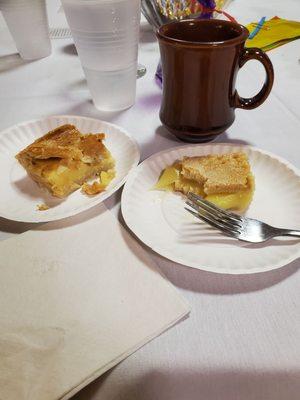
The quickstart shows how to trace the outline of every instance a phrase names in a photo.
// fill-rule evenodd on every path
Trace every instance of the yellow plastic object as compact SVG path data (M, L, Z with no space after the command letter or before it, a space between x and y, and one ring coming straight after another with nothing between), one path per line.
M275 17L265 22L260 30L254 38L246 40L246 47L256 47L260 48L265 51L268 51L291 41L300 38L300 22L287 20ZM250 33L257 27L257 23L250 23L247 27Z

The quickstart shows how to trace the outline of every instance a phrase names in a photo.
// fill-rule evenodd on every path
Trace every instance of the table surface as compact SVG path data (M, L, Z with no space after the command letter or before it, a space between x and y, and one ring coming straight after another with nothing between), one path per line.
M300 322L299 317L300 283L299 260L275 271L247 276L224 276L192 269L175 264L153 253L153 257L163 272L192 305L191 317L150 343L76 395L74 400L126 399L215 400L300 399ZM141 30L139 60L148 70L146 76L138 81L136 104L129 110L117 113L101 113L93 107L81 67L71 39L52 40L53 51L50 57L34 62L24 62L19 57L4 22L0 19L0 130L23 121L58 114L82 115L108 120L125 127L139 142L143 159L158 151L182 144L172 138L160 124L158 113L160 105L161 91L153 79L159 56L157 43L152 32L143 26ZM275 153L300 167L300 63L300 41L295 41L269 52L275 71L275 82L273 91L264 105L253 111L237 111L235 124L218 138L218 142L241 143L250 144ZM258 20L263 16L270 18L275 15L289 19L300 19L300 1L294 0L278 1L234 0L227 10L243 24ZM238 87L243 96L253 95L263 82L264 74L262 67L255 62L250 62L239 72ZM28 225L0 219L0 240L29 229ZM59 12L59 0L48 1L50 27L62 27L66 24L63 13ZM115 212L119 214L120 191L104 203Z

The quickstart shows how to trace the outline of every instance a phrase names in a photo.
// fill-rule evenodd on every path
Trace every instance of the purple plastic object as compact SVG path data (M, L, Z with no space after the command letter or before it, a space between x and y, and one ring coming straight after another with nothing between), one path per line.
M161 62L158 63L160 64L158 64L155 76L155 79L158 85L162 88L162 71Z
M213 0L198 0L198 4L199 3L206 9L211 9L212 11L205 11L200 14L199 18L204 19L208 19L212 18L213 11L215 9L216 5L215 1Z

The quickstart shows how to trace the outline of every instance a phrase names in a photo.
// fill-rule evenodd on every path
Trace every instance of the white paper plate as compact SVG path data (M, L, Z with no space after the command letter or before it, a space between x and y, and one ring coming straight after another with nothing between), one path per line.
M123 185L129 172L138 164L140 156L139 150L135 140L128 135L126 131L115 125L100 120L77 116L54 116L45 119L26 122L12 127L0 133L0 185L1 189L0 204L0 216L12 220L26 222L43 222L56 220L71 216L88 209L103 201L110 196ZM91 197L85 195L79 190L73 193L64 200L57 199L41 190L36 183L31 180L24 169L15 159L15 155L22 149L47 132L62 124L74 124L83 133L93 133L102 132L106 133L105 144L116 160L116 177L111 183L106 191L98 195ZM50 205L51 209L44 211L38 211L36 206L43 203Z
M248 216L262 220L273 225L285 228L300 229L300 172L286 161L264 151L247 146L224 144L198 145L184 146L161 152L152 156L137 167L130 175L123 191L122 200L122 212L125 220L130 229L147 245L158 253L173 261L188 266L214 272L236 274L256 273L273 269L283 266L300 256L300 240L289 238L280 238L274 239L264 244L255 245L243 242L224 236L193 217L184 210L184 198L179 194L151 190L163 169L184 156L190 156L243 151L248 154L251 165L256 181L256 188L253 201L247 212Z

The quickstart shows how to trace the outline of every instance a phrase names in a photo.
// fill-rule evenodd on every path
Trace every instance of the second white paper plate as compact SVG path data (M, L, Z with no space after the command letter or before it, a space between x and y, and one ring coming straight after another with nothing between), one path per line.
M186 156L191 156L244 151L248 156L256 182L256 188L253 200L247 212L247 216L259 219L278 227L296 229L300 229L300 173L292 165L276 156L258 149L247 146L224 144L208 144L177 147L154 155L139 165L130 175L123 191L122 200L122 212L127 225L142 241L156 252L173 261L184 265L204 270L221 273L239 274L254 273L270 270L283 266L300 256L300 241L292 238L277 238L263 244L255 245L242 242L222 235L187 213L184 209L184 199L182 195L152 190L162 170L176 160Z

